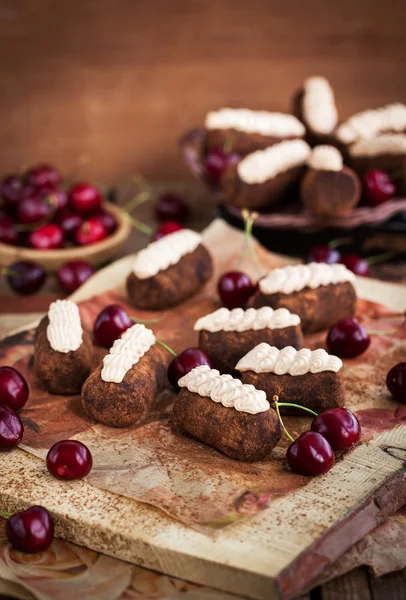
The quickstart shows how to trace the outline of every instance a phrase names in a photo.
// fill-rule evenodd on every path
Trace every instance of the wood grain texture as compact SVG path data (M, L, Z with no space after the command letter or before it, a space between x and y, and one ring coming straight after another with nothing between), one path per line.
M107 180L135 170L171 178L187 172L177 155L176 140L185 129L201 122L207 110L225 105L287 110L292 92L306 76L318 73L328 76L336 89L344 118L355 111L395 100L406 100L406 82L403 74L406 51L404 36L406 5L403 0L392 0L389 11L383 0L340 0L336 2L286 0L223 0L217 3L198 0L137 0L77 0L72 2L47 0L0 0L0 64L2 75L2 92L0 100L0 142L3 150L2 170L6 171L42 159L51 159L67 171L83 153L89 154L91 161L84 171L85 175Z
M336 579L326 583L321 589L321 600L371 600L371 595L370 591L367 570L359 568L355 570L351 571Z

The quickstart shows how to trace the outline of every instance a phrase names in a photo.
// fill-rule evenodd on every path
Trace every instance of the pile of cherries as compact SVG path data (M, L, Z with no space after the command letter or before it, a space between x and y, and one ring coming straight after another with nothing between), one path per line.
M0 217L0 242L18 246L27 246L37 250L45 250L58 249L68 245L86 246L100 241L113 233L117 227L117 222L114 216L103 208L103 198L99 188L89 183L75 183L67 189L64 185L60 172L51 164L43 164L32 167L22 175L7 175L0 184L0 194L3 200Z

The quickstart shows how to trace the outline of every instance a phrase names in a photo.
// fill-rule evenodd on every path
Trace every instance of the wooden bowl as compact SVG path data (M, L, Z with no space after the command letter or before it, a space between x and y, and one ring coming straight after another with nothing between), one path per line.
M7 245L0 242L0 265L7 266L17 261L24 260L39 262L48 272L55 272L66 262L74 260L84 260L96 267L108 262L116 256L130 235L132 227L125 218L123 211L118 207L110 203L105 203L104 208L116 217L118 224L116 231L105 239L92 245L86 246L75 246L53 250L37 250L29 248Z

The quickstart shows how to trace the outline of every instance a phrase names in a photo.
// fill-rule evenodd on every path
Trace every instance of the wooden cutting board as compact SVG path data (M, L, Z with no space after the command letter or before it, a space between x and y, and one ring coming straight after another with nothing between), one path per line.
M56 516L58 536L107 554L168 574L243 596L260 599L291 598L308 588L318 575L356 542L406 502L406 423L386 431L367 444L363 444L347 455L325 476L313 479L305 486L285 496L274 499L269 508L248 520L229 527L213 538L183 525L151 506L92 486L83 481L59 482L48 475L42 461L21 450L0 455L0 507L10 511L35 503L45 505ZM356 282L360 297L386 304L394 310L403 310L406 305L406 290L396 285L362 279ZM72 297L79 301L118 285L128 272L131 257L126 257L101 271ZM228 245L241 245L241 233L230 229L224 223L217 221L204 233L210 246L226 236Z

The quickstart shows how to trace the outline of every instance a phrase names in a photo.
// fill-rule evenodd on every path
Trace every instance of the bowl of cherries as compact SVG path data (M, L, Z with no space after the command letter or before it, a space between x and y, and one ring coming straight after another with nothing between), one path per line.
M97 186L86 182L79 182L68 185L64 182L60 173L55 167L49 164L39 164L18 175L8 175L3 178L0 185L0 265L6 267L18 261L30 261L39 262L48 271L56 271L64 264L72 260L85 260L95 267L113 258L131 233L131 227L118 207L106 200Z

